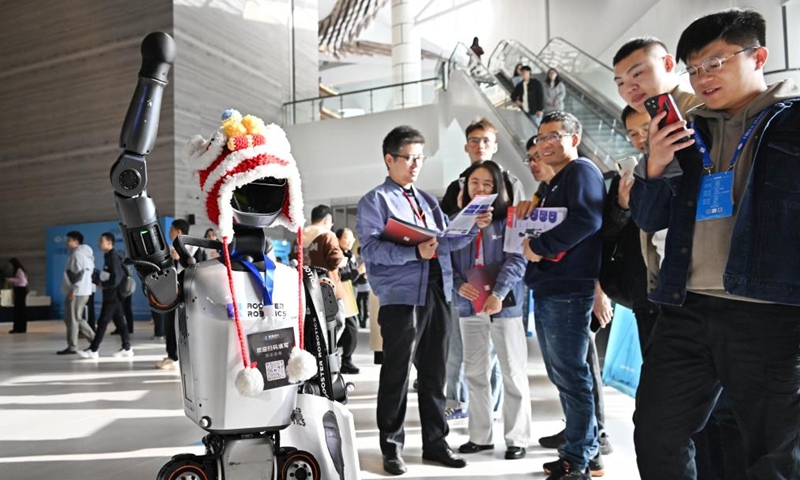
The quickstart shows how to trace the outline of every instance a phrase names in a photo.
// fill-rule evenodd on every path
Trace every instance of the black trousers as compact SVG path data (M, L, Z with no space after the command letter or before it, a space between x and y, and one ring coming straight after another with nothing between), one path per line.
M644 352L649 341L650 341L660 310L659 305L648 302L645 304L634 308L633 311L636 321L641 350Z
M90 346L91 351L98 351L101 344L109 323L113 320L116 327L120 334L122 344L122 348L126 350L130 348L130 338L125 321L122 304L118 299L108 301L104 298L99 319L98 319L95 337Z
M599 435L605 432L604 426L605 422L604 405L604 400L602 376L595 339L595 333L590 334L589 346L587 350L587 361L589 365L591 375L593 379L593 386L592 391L594 399L595 414Z
M132 295L122 300L123 311L126 319L127 328L129 333L134 333L134 319L132 309Z
M357 345L358 323L358 316L355 316L345 318L345 326L344 331L339 339L338 346L342 351L342 363L348 363L352 362L352 356L356 349Z
M14 307L13 310L13 332L25 333L27 330L27 322L26 299L28 291L28 287L14 287L13 290Z
M446 354L447 356L451 308L446 299L440 278L431 278L428 285L426 304L422 306L396 305L384 305L379 308L378 319L383 339L383 358L381 368L376 411L381 450L384 455L401 454L405 439L404 424L406 413L410 371L412 364L417 368L419 410L422 434L423 451L433 451L446 446L446 437L449 431L444 412L446 402L444 393Z
M96 331L96 323L97 325L95 310L95 305L94 301L95 295L93 292L89 297L87 304L87 321L92 329Z
M359 321L361 328L365 328L369 323L369 292L357 292L357 296L356 300L359 311Z
M637 396L634 437L641 480L667 479L672 480L695 479L697 475L694 458L696 450L690 437L703 429L724 386L744 442L745 479L795 480L800 474L800 328L800 307L737 301L689 293L682 307L664 306L645 353ZM722 432L717 438L726 438L727 434Z

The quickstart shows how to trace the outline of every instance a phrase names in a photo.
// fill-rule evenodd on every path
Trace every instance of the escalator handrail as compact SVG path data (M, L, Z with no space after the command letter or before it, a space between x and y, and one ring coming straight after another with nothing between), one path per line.
M576 46L562 37L552 37L547 43L540 51L540 55L555 41L561 41L582 54L587 57L594 61L599 65L607 70L613 75L613 68L612 68L605 64L595 57L589 54L580 48Z

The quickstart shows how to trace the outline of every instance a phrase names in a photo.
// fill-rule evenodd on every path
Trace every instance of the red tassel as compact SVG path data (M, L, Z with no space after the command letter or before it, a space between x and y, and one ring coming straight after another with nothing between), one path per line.
M223 249L229 285L233 306L235 323L239 340L243 364L244 364L244 368L248 368L248 355L245 343L244 335L242 329L239 315L238 306L235 295L230 256L228 248L228 238L223 236L222 241ZM249 366L254 367L255 363Z
M297 242L298 250L297 254L298 284L298 294L299 322L298 328L299 338L299 347L302 351L304 348L304 321L303 296L303 229L301 225L297 231Z

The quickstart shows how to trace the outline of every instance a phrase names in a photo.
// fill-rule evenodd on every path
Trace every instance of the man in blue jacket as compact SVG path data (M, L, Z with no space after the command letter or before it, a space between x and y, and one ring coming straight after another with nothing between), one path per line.
M658 287L649 298L663 306L649 347L645 353L638 393L634 437L641 479L695 479L694 448L689 437L701 429L724 386L745 441L746 478L791 479L800 473L800 398L800 233L800 90L789 80L768 86L764 78L766 25L763 17L755 11L733 9L701 17L683 31L675 54L685 64L689 80L703 105L688 112L692 125L680 121L659 129L660 113L650 121L650 155L638 165L631 200L633 220L646 232L669 227Z
M591 314L600 266L602 244L600 233L602 222L605 188L601 172L590 160L579 157L577 148L581 139L581 124L574 115L559 110L545 115L534 143L542 163L552 168L554 175L541 192L540 207L567 207L567 214L563 222L538 237L525 240L523 254L529 261L525 275L525 283L533 291L537 335L548 375L559 391L566 418L565 443L559 447L559 460L543 464L549 480L589 478L589 462L598 454L598 434L592 389L593 381L587 359L590 337Z
M426 159L423 153L424 138L420 132L408 126L401 126L392 130L383 141L383 154L388 176L383 184L370 191L359 201L356 227L366 265L369 284L381 302L378 316L383 342L383 360L381 368L376 412L384 470L390 474L399 475L407 472L402 456L409 373L413 362L418 372L418 396L423 445L423 459L458 468L466 466L466 462L451 450L446 440L449 431L444 412L446 400L444 395L445 369L453 280L450 252L465 247L477 233L458 239L439 237L425 241L416 246L406 246L384 240L382 235L387 222L391 217L429 229L443 231L447 225L447 218L439 208L435 197L413 186ZM478 226L482 228L491 222L491 212L478 216Z

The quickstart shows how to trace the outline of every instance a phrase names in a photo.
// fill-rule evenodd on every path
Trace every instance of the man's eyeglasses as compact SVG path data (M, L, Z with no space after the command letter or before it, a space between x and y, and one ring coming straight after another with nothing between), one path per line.
M549 143L559 141L561 138L573 135L574 134L568 133L558 132L554 132L546 135L539 135L533 138L532 143L535 145L545 142Z
M705 58L699 66L687 66L684 73L686 73L691 77L698 75L700 68L708 75L714 74L720 70L725 62L735 56L741 53L746 52L760 48L759 46L750 46L733 53L722 58L714 57Z
M468 137L467 142L471 145L476 146L481 144L488 145L492 144L494 140L489 137Z
M425 162L427 158L425 155L413 155L409 156L400 154L393 154L394 157L398 158L402 158L406 160L410 163L414 163L421 164Z

